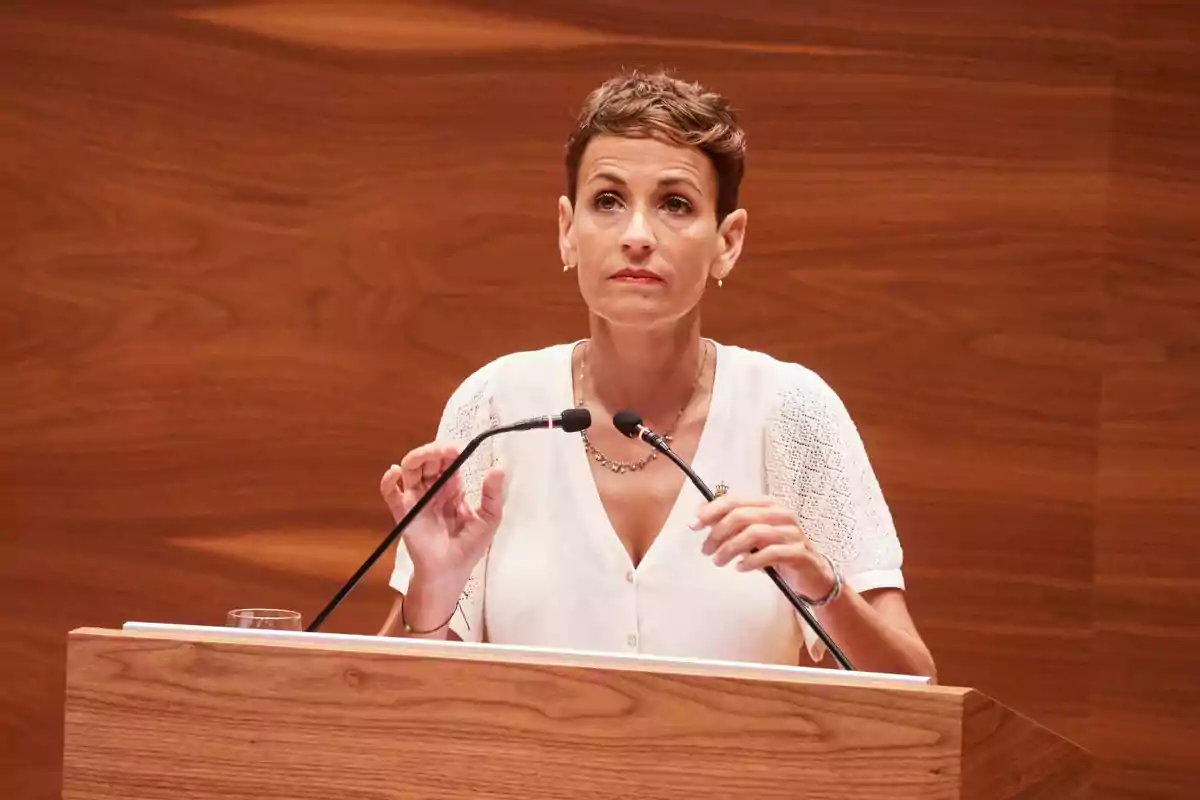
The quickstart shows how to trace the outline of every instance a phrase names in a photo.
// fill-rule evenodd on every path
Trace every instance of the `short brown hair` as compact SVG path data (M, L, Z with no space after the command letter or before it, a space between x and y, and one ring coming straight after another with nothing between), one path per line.
M722 96L699 85L674 78L663 72L649 74L636 71L608 80L589 94L566 145L567 196L575 203L579 168L584 151L593 137L603 134L634 137L658 136L678 145L695 146L708 156L716 171L718 192L716 214L718 223L738 207L739 190L744 171L745 136L728 101Z

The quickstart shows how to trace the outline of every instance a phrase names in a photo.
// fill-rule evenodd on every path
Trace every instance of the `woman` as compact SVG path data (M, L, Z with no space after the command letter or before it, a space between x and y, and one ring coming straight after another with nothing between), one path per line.
M500 357L468 377L447 402L436 441L413 450L382 476L381 492L397 521L473 436L489 426L579 405L591 410L593 425L584 434L528 433L491 438L413 522L398 548L391 585L400 593L381 634L785 664L820 662L829 654L761 568L774 565L859 670L935 675L933 662L905 607L900 542L856 429L835 393L818 376L800 366L701 337L699 307L702 293L729 278L743 246L748 214L737 206L745 146L743 134L723 97L667 76L634 74L609 80L589 96L567 147L567 193L558 202L559 244L565 270L574 270L590 315L588 339ZM613 413L633 409L723 495L707 503L671 462L612 428Z

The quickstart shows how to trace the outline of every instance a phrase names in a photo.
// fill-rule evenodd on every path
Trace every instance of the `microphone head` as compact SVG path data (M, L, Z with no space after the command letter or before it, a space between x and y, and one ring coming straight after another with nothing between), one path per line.
M582 408L571 408L563 411L560 416L561 422L559 426L562 431L570 433L579 432L585 430L591 426L591 415L589 410Z
M639 435L639 429L642 425L642 418L637 413L627 410L623 410L616 413L613 418L614 427L624 435L630 438L637 438Z

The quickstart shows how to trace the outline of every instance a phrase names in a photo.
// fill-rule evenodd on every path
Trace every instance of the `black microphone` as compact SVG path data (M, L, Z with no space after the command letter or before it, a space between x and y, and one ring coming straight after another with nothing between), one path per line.
M568 433L581 432L591 426L591 414L587 409L570 408L557 415L537 417L495 427L482 432L471 440L457 457L419 499L306 629L309 633L316 631L332 611L338 606L369 570L411 523L414 518L485 440L493 436L504 433L537 429L559 429Z
M707 500L711 501L715 499L715 495L691 467L680 458L659 435L644 426L641 417L633 411L624 410L616 413L613 418L613 424L621 433L630 438L638 438L646 442L673 461L687 476ZM853 671L854 669L848 659L816 619L812 612L791 587L782 578L773 566L768 565L764 570L805 621L810 626L844 670Z

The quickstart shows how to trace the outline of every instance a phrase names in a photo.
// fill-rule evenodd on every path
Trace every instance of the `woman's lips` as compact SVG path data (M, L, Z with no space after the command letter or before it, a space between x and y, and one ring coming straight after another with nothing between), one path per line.
M638 284L646 284L662 282L662 278L655 273L647 270L629 269L623 269L612 275L610 279L622 282Z

